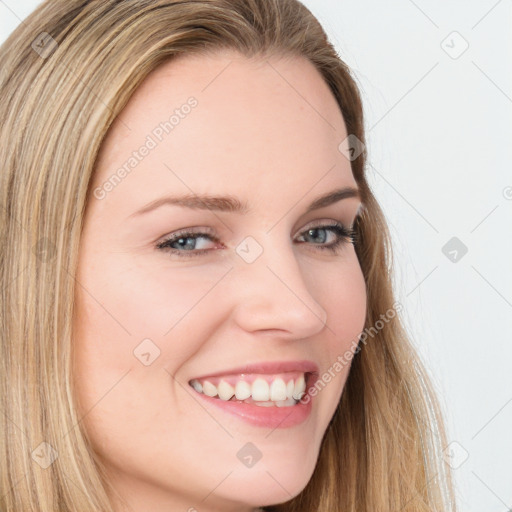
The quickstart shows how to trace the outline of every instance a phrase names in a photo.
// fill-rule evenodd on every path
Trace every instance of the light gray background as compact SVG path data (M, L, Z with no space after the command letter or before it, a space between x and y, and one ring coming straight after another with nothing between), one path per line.
M434 380L448 423L450 445L445 449L446 459L454 468L460 512L505 512L512 508L512 361L512 126L512 0L415 0L303 0L320 20L342 57L354 71L364 97L369 157L368 178L385 212L392 233L395 256L397 298L404 305L406 325ZM32 0L0 0L0 42L40 3ZM469 249L465 255L455 246L444 250L454 262L443 253L443 247L454 236Z

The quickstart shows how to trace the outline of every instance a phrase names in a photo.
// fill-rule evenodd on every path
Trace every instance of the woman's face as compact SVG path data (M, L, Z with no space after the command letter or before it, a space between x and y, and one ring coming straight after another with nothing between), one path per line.
M323 436L337 406L350 368L342 354L352 349L364 325L366 306L365 284L353 244L332 225L351 226L361 204L357 196L314 204L319 198L341 188L357 188L348 159L337 148L348 135L336 100L312 64L300 58L251 60L234 53L221 52L212 56L191 56L163 64L143 82L109 131L101 152L86 215L77 276L77 313L75 319L75 375L82 420L97 454L107 468L113 486L131 508L116 503L117 511L243 511L289 500L305 487L314 470ZM317 377L323 381L316 396L295 403L305 376L309 388ZM198 201L192 197L209 195L218 199Z

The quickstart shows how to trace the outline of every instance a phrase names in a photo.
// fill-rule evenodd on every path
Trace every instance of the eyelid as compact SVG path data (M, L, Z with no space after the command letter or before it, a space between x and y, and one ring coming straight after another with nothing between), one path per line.
M157 247L166 242L172 239L179 238L179 236L193 235L206 234L212 237L213 240L217 240L218 238L215 230L209 227L203 226L192 227L182 228L167 234L160 238L155 244Z
M315 220L308 223L297 233L299 234L310 229L317 227L324 227L328 225L332 225L335 224L345 228L350 229L354 224L350 225L340 220L332 219L328 219L324 218L324 219Z
M157 246L171 239L177 238L181 235L200 234L208 234L215 240L219 240L216 231L212 228L205 226L196 226L192 227L182 228L166 235L158 240L155 244ZM324 219L317 219L308 223L299 230L295 235L299 235L310 229L317 227L324 227L330 223L336 224L349 230L353 228L358 216L357 215L353 223L349 225L339 220L322 218Z
M212 242L217 244L222 242L216 234L215 230L209 227L192 227L190 228L183 228L167 235L164 239L156 244L155 248L159 250L168 252L178 257L183 257L187 258L204 255L209 253L216 252L215 248L186 251L171 248L170 244L174 243L182 238L195 238L193 239L208 238ZM343 222L335 220L318 219L306 225L297 233L300 237L312 230L319 229L329 230L336 233L338 240L330 244L312 244L312 247L317 246L317 250L324 251L330 251L335 254L341 246L346 243L354 245L357 243L357 234L353 228L353 225L349 227Z

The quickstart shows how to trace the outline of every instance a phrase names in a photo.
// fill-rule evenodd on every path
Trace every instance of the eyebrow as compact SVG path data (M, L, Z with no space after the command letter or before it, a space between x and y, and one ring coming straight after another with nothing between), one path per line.
M246 202L242 203L235 197L229 195L225 196L215 196L200 194L190 194L181 196L166 196L155 200L149 203L139 210L129 216L129 218L147 213L165 205L171 205L183 207L196 210L210 210L224 212L245 214L251 211ZM361 198L360 192L357 188L349 187L344 187L329 192L315 199L307 208L306 213L325 207L347 198Z

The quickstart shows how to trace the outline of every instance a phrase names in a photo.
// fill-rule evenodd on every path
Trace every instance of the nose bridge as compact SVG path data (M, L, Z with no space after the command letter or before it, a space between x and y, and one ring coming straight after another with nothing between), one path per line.
M316 301L309 288L303 272L296 258L292 243L279 238L277 233L260 236L258 240L249 235L237 248L237 252L240 257L237 261L235 271L239 278L240 298L236 312L236 321L246 330L272 329L285 330L297 337L309 337L320 331L327 323L327 314L323 307Z

